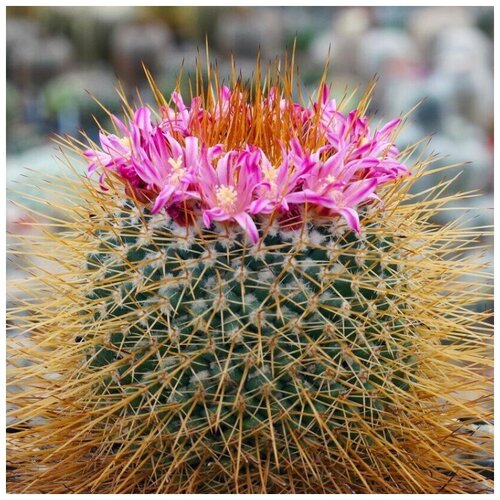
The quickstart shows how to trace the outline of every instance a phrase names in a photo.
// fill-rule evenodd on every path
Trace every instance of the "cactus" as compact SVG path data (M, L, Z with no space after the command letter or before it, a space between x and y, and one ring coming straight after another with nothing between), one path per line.
M154 87L169 145L168 160L158 143L144 145L144 133L157 140L157 129L146 108L139 108L128 127L113 117L122 137L102 134L101 145L83 151L92 172L101 169L101 190L90 180L52 180L47 189L65 200L65 220L48 219L46 227L59 228L37 241L18 240L29 247L26 266L34 275L29 284L20 284L27 297L12 308L9 319L17 332L9 341L10 420L8 489L13 492L76 493L396 493L479 492L492 488L483 463L491 454L491 439L466 429L491 418L489 314L473 307L490 296L483 280L464 282L464 276L481 276L481 265L465 252L473 249L480 230L434 226L431 217L459 195L443 196L447 181L421 196L410 194L411 185L424 174L428 160L419 160L407 171L413 148L399 153L392 144L400 119L370 134L364 114L369 98L366 94L351 115L340 114L322 82L314 105L290 105L292 73L289 67L268 91L256 85L252 95L235 80L233 92L216 86L186 107L176 93L174 111ZM335 187L335 198L318 172L341 154L340 132L321 120L328 114L357 131L357 155L331 166L342 175L355 160L358 174ZM60 268L45 270L30 260L41 256ZM82 151L78 141L60 138L66 146ZM188 158L202 170L191 173Z

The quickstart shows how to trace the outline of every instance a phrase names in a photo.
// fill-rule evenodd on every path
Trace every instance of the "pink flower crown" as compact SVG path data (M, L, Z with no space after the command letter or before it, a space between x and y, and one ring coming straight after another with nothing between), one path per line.
M101 186L107 171L111 171L126 183L128 192L143 202L152 204L151 210L153 214L165 210L172 212L189 210L192 218L200 217L207 228L215 221L232 221L240 225L255 244L260 238L255 221L257 215L276 213L281 216L298 212L306 207L324 216L342 216L351 229L360 232L359 206L378 199L377 188L409 173L408 168L398 161L399 152L393 142L394 131L402 119L394 119L378 130L371 131L367 119L357 108L346 115L339 111L326 86L320 86L320 98L309 107L277 97L278 93L272 88L267 97L250 104L239 91L221 87L211 105L203 107L201 97L195 97L188 108L177 91L171 94L175 107L166 105L161 108L162 119L154 120L148 107L139 107L127 126L116 117L112 117L120 135L100 133L100 148L86 149L83 154L88 159L88 175L102 168ZM210 143L202 132L223 123L235 128L239 123L246 131L251 130L258 114L263 121L266 116L285 120L289 141L279 137L272 141L241 141L240 147L228 146L230 141ZM272 159L265 151L265 144L274 143Z

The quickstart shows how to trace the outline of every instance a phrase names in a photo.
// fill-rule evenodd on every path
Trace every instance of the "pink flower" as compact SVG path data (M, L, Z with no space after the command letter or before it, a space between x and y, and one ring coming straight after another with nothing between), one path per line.
M109 135L107 136L100 132L99 139L102 151L91 149L84 150L83 154L89 162L87 169L87 176L89 177L93 175L95 171L102 167L116 172L120 172L124 178L128 178L131 184L135 184L137 180L134 176L132 172L127 172L127 168L130 164L131 152L130 139L126 136L120 138L115 135ZM100 184L104 187L103 182L105 172L103 171L99 179Z
M199 198L198 192L188 189L194 181L194 173L199 157L198 139L194 137L186 137L184 148L173 137L167 136L158 128L152 136L147 148L139 148L133 161L137 173L146 184L149 189L159 193L152 208L152 213L156 213L166 206L186 200Z
M214 169L210 161L201 162L198 174L198 179L200 191L204 206L203 213L203 219L206 227L210 227L212 221L219 221L234 220L244 229L254 243L258 242L259 236L254 220L249 216L263 211L265 207L260 200L253 200L253 194L261 181L261 175L258 166L258 156L256 152L242 151L244 152L232 151L223 155L217 162L217 168Z
M270 213L273 209L289 210L288 203L288 196L297 189L299 185L308 172L314 165L314 161L304 155L302 150L297 140L293 139L290 143L291 148L288 152L282 145L282 160L279 166L273 166L262 150L258 150L260 158L260 168L263 179L262 183L258 190L259 198L260 199L263 213Z
M335 99L328 99L329 91L325 84L321 89L319 102L314 103L313 107L320 116L320 126L332 146L338 151L348 145L352 145L352 157L367 155L377 157L381 155L388 155L393 159L400 153L394 145L391 137L397 127L401 122L401 118L393 119L372 135L371 134L367 118L360 116L358 109L352 110L346 117L336 109Z
M304 203L321 206L341 215L345 218L349 226L356 231L360 230L358 214L356 210L357 205L371 199L377 184L376 178L358 180L353 182L351 180L357 171L371 166L371 160L362 160L345 163L346 149L335 154L325 161L321 161L317 152L309 156L304 153L299 148L297 156L303 162L313 162L313 166L303 175L303 182L301 190L288 194L285 199L289 203Z
M83 153L90 162L87 171L87 175L91 176L98 168L103 167L115 172L132 186L136 188L141 186L141 180L134 168L133 158L135 149L149 143L154 128L151 122L150 113L149 109L143 107L136 110L133 120L131 120L129 129L117 117L112 116L113 121L118 128L124 134L121 138L113 134L106 135L101 132L99 135L100 144L102 151L91 149L87 149ZM102 184L103 173L100 179Z
M169 107L162 108L162 112L165 117L161 123L160 128L167 133L180 132L184 137L191 135L191 126L193 119L200 116L203 112L201 104L201 97L193 97L190 107L186 106L181 95L177 92L174 92L170 95L176 107L176 109Z
M139 108L127 127L114 116L114 122L119 132L115 134L99 134L100 148L83 151L89 162L88 176L100 167L113 172L127 182L126 194L133 192L141 202L152 203L152 212L156 213L163 209L180 214L187 223L201 217L208 228L213 221L234 221L242 227L254 243L260 238L253 216L278 211L278 221L298 221L304 204L317 209L317 214L341 215L355 232L360 230L358 206L377 198L376 189L410 172L398 159L399 152L393 142L393 135L402 120L396 118L374 132L370 130L368 119L355 110L345 115L337 109L335 100L329 98L328 86L323 85L317 102L309 107L288 101L274 87L259 103L260 109L249 103L242 93L237 94L224 85L220 87L212 107L204 109L201 97L194 97L188 108L178 92L171 95L176 108L162 108L163 120L159 125L154 123L148 108ZM283 113L291 127L291 141L281 144L281 155L274 164L259 146L248 143L229 151L224 151L222 145L210 146L202 141L200 132L221 120L229 125L235 120L244 120L242 131L262 112ZM316 140L323 145L307 152L300 144L314 144Z

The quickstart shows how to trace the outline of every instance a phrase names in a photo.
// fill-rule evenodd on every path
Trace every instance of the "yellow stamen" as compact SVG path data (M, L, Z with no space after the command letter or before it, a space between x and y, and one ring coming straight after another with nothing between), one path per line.
M177 171L183 168L182 163L182 156L179 156L178 158L174 160L174 158L169 158L168 162L172 167L173 169Z
M131 149L132 147L130 138L126 136L125 136L120 139L119 139L121 144L126 148Z
M234 187L232 186L221 185L216 188L216 195L217 201L220 207L227 211L233 210L237 197L237 193Z
M171 158L168 159L168 163L172 166L173 171L170 175L171 180L175 181L179 181L181 178L183 174L182 156L179 156L177 159Z
M272 183L275 181L277 174L277 169L271 167L264 170L263 174L266 180Z

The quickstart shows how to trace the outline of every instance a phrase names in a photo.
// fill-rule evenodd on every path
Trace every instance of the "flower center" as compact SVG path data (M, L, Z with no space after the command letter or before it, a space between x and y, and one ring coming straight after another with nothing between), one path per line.
M271 183L272 183L275 181L277 174L277 170L274 168L270 167L270 168L265 169L264 173L263 171L264 177L265 179Z
M233 209L237 198L237 192L233 186L220 185L216 189L216 195L217 201L220 207L229 212Z
M172 166L172 171L170 175L171 180L178 182L181 178L183 174L182 158L180 155L177 159L171 158L168 159L168 163Z
M180 156L176 159L172 158L172 157L168 159L168 163L171 165L173 169L177 171L181 169L182 169L182 156Z
M276 182L277 174L278 172L276 168L270 167L263 170L263 175L265 179L269 184L269 189L265 192L264 196L269 199L276 197L278 193L278 187Z
M119 138L119 142L121 143L123 147L129 150L129 151L125 154L130 155L132 149L132 145L130 137L125 136L121 138Z
M338 207L340 207L344 206L344 198L342 192L338 191L332 191L330 195L333 200Z
M335 182L336 180L335 176L334 176L330 174L325 178L323 179L327 182L323 182L321 186L322 191L323 190L327 190L331 184Z

